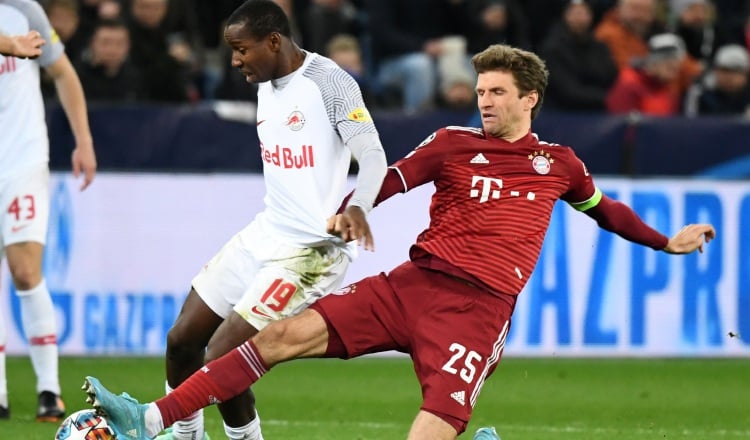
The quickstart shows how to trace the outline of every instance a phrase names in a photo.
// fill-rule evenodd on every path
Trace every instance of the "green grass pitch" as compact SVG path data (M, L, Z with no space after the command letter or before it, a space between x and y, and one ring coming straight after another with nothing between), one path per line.
M712 440L750 438L750 359L520 359L507 357L484 387L465 438L480 426L495 425L503 440L588 440L613 439L624 440L665 439ZM420 394L409 360L402 358L365 358L350 361L330 360L301 360L278 366L255 386L265 438L269 440L335 440L404 439L420 402ZM62 358L60 367L64 398L69 412L88 407L80 387L86 374L97 376L114 392L126 391L142 401L155 399L163 394L163 361L158 358L103 358ZM0 439L53 440L56 425L35 422L34 378L29 359L13 357L7 363L12 419L0 422ZM205 412L207 429L214 440L225 438L217 410L209 407Z

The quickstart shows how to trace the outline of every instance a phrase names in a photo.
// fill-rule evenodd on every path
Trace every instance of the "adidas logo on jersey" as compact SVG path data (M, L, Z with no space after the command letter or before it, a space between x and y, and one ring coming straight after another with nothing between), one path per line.
M457 391L450 394L450 397L463 406L465 406L465 391L461 390L463 391Z
M487 164L490 162L489 161L482 153L478 153L477 155L473 157L470 161L470 163L475 164Z

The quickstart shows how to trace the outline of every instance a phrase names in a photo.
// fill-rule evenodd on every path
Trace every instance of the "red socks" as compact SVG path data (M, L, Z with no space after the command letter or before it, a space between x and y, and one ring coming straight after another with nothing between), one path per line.
M201 408L228 400L246 390L269 370L259 355L256 347L250 340L243 344L225 355L209 363L193 374L171 393L155 402L161 413L164 427L169 427L176 421L185 418Z

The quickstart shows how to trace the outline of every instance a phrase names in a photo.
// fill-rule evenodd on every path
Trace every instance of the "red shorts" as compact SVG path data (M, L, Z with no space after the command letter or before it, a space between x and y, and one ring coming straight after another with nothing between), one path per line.
M458 279L439 272L420 268L411 262L406 262L389 273L369 277L326 296L310 306L323 316L330 330L328 357L353 358L364 354L392 350L396 350L409 353L413 359L415 371L422 388L423 400L422 409L440 416L456 428L459 433L463 432L470 419L474 405L484 382L490 376L500 359L508 331L515 300L515 296L498 297Z

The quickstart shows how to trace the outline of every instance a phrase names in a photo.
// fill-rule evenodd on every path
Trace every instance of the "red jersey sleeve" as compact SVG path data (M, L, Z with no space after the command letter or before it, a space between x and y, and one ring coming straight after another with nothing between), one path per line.
M627 240L659 250L663 249L668 244L668 238L644 223L640 218L631 208L624 204L613 200L607 197L594 185L593 180L584 163L571 152L570 168L569 172L570 182L569 190L561 198L572 205L576 210L584 212L590 217L596 221L599 227L619 235Z
M449 150L449 132L444 128L431 134L406 156L387 168L388 170L374 204L376 206L396 194L406 192L425 183L433 181L439 176L443 163ZM342 202L337 213L342 213L353 193L351 191Z
M598 203L601 198L601 193L595 185L591 176L584 163L573 153L572 149L568 149L568 155L567 159L569 183L568 190L560 198L565 201L579 211L585 211Z
M451 150L451 134L447 129L442 128L431 134L412 151L403 158L393 164L390 168L394 169L402 179L404 191L408 191L423 184L436 180L439 176L443 168L443 164L448 154Z

